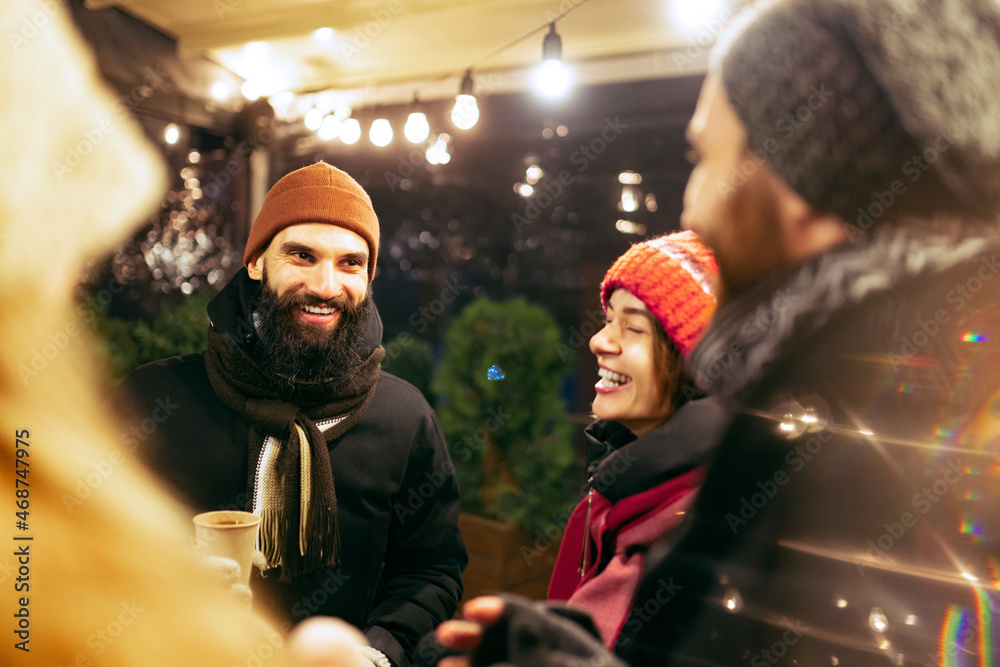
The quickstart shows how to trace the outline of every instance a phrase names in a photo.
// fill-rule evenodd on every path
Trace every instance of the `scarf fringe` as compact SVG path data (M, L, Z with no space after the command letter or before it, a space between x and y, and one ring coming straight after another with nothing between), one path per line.
M287 540L288 533L294 530L289 521L280 519L272 520L270 525L278 530L278 534L272 535L275 541L265 554L268 558L269 567L272 562L268 553L272 553L279 559L274 565L280 565L280 580L286 582L292 579L312 572L322 567L331 567L339 564L341 543L338 523L335 513L327 509L314 515L309 522L310 548L303 554L299 548L298 540ZM262 519L262 531L265 523Z
M281 511L274 509L272 510L262 510L259 539L259 546L266 560L268 570L282 566L282 551L281 546L284 542L284 530L287 526L281 525L285 522Z

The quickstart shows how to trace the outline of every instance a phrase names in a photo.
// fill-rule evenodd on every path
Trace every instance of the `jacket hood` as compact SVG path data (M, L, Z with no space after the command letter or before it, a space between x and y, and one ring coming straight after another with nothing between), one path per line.
M686 402L663 424L639 437L618 422L597 420L585 429L589 456L588 476L592 481L592 487L613 502L640 493L707 462L711 456L729 416L717 399L710 397Z
M208 304L207 311L212 327L228 336L247 352L251 350L257 338L256 328L253 323L253 313L261 288L261 282L250 278L245 267L240 269L221 291ZM365 330L366 348L364 354L365 358L381 345L383 334L383 325L373 300L369 305Z

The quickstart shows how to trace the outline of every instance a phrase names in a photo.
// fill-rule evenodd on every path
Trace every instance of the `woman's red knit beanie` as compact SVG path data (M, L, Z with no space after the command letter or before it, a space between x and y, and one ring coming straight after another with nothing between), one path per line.
M684 231L660 237L634 245L614 263L607 273L601 286L601 300L605 311L614 289L625 288L643 302L660 322L669 337L683 355L687 356L694 348L714 312L716 303L714 288L718 267L712 254L700 241L694 232Z

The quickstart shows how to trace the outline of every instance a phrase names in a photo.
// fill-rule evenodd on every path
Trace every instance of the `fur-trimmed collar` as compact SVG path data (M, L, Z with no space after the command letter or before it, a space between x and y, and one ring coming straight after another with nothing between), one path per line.
M689 362L690 372L699 388L731 401L747 394L784 356L794 343L814 334L845 310L893 290L901 289L921 279L941 273L985 254L1000 252L995 228L952 221L938 221L885 227L805 261L765 280L721 306Z

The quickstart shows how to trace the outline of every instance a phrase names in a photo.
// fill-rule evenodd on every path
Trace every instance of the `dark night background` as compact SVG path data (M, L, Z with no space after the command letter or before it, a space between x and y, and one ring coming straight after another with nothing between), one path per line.
M430 166L420 148L403 139L401 128L413 105L378 108L378 115L389 118L397 134L388 148L375 148L364 138L353 146L319 140L301 124L278 121L265 101L230 107L200 99L195 91L225 70L206 59L178 59L172 39L117 10L88 11L71 2L75 18L96 52L102 73L139 120L172 169L174 181L158 213L110 258L95 264L86 282L94 292L114 278L128 288L110 304L110 316L150 318L163 303L177 304L190 293L219 289L239 267L249 224L249 147L264 147L270 151L269 185L288 172L322 158L352 174L370 194L381 223L381 245L374 288L387 339L406 332L429 341L439 355L443 331L450 317L477 296L505 299L521 295L548 310L558 322L567 344L582 350L565 392L571 412L586 413L598 375L585 341L594 330L600 280L611 263L635 241L678 229L683 190L691 168L685 160L684 128L694 108L701 77L650 80L579 88L559 103L544 103L529 93L488 95L479 90L480 122L468 132L455 129L448 120L452 100L420 102L434 133L447 132L452 136L450 163ZM628 214L618 210L622 188L617 175L627 169L641 174L640 201L653 194L656 206ZM524 199L514 191L531 163L545 171L532 199ZM163 128L172 121L182 129L179 142L171 147L163 142ZM645 228L645 234L623 234L615 226L623 217ZM366 129L374 115L373 109L354 109ZM201 159L191 164L192 149Z

